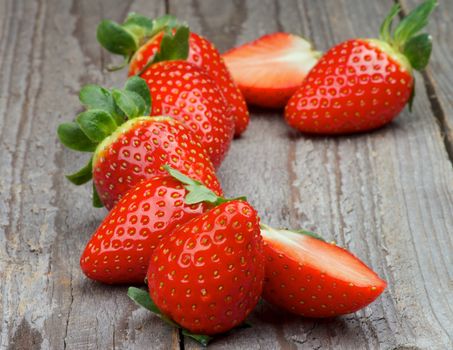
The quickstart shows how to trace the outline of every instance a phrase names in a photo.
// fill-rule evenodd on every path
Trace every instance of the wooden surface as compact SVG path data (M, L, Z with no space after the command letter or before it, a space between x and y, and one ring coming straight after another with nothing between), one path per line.
M276 30L284 30L302 34L311 39L321 51L351 36L374 36L392 1L331 0L166 1L82 0L0 0L0 349L194 349L198 346L128 300L125 287L110 287L88 281L79 270L79 255L89 237L105 214L104 210L93 210L89 205L89 187L72 187L62 176L83 164L85 158L64 149L55 138L55 129L59 122L72 118L80 109L76 93L87 82L120 86L125 73L107 74L104 67L112 60L95 42L95 27L102 18L123 19L129 11L139 11L151 16L170 12L188 21L192 29L208 37L222 50ZM424 75L417 75L417 97L412 115L406 111L390 126L369 134L350 137L324 138L307 137L294 132L283 122L280 112L252 110L252 122L246 134L235 141L219 173L226 193L233 195L245 194L261 214L262 220L276 226L304 227L317 231L351 250L389 282L389 288L375 303L360 312L333 320L313 321L281 313L262 302L249 319L254 326L219 339L211 347L215 349L446 349L453 348L453 174L451 159L453 142L453 90L452 29L453 1L442 1L430 28L435 40L432 63ZM401 0L405 11L419 1Z

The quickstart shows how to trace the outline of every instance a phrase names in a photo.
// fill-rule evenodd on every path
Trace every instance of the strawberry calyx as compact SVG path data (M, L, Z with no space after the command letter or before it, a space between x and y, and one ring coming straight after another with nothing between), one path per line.
M61 142L68 148L76 151L93 153L93 155L85 166L76 172L65 177L75 185L82 185L92 179L92 168L99 150L106 140L128 121L131 121L144 115L149 115L151 108L151 99L148 86L144 80L138 77L131 77L127 81L123 89L108 89L95 85L87 85L82 88L79 94L80 101L85 106L86 110L78 115L73 122L66 122L59 125L57 130L57 134ZM96 207L103 207L93 186L93 205Z
M129 287L127 293L128 297L138 305L150 311L156 315L168 324L181 330L183 335L192 338L203 346L206 347L214 338L213 336L200 334L196 334L184 328L167 317L163 314L155 304L151 298L148 292L142 289L134 287ZM235 327L233 330L242 329L252 327L249 323L245 322L240 325Z
M429 34L420 32L428 23L428 18L437 5L437 0L426 0L401 20L394 30L392 30L393 22L394 18L400 13L401 9L400 4L394 4L389 13L382 23L380 30L380 40L369 40L382 46L383 51L389 53L394 50L390 55L395 57L396 61L401 63L404 68L409 67L419 71L424 69L428 63L432 49L432 39ZM389 45L381 45L384 43Z
M183 328L179 325L167 317L160 311L151 298L148 292L142 289L134 287L129 287L127 293L128 297L138 305L152 312L168 324L172 326L182 330L183 335L187 336L195 340L206 347L213 338L212 336L206 335L195 334L186 329Z
M153 20L145 16L135 13L130 13L122 25L112 20L104 20L97 26L97 40L105 49L114 54L123 56L124 60L119 66L108 66L107 69L113 71L121 69L128 65L134 55L141 46L150 39L161 32L164 33L158 53L145 65L145 69L150 65L161 61L174 60L186 60L189 52L189 30L188 26L178 21L177 18L171 15L165 15Z
M427 0L419 5L401 20L394 30L392 30L393 22L394 18L400 13L401 9L400 4L394 4L381 25L380 30L380 39L367 39L366 41L377 47L386 54L412 75L412 69L419 71L423 70L428 64L432 49L432 39L429 34L420 32L428 23L428 18L438 4L436 0ZM415 94L415 79L409 100L409 110L411 110Z
M182 183L188 192L185 198L186 204L194 204L202 202L212 203L215 206L221 205L220 204L235 200L240 200L247 201L246 197L238 197L229 199L222 197L216 195L213 191L209 189L200 182L189 177L185 175L179 171L173 168L168 165L164 165L164 169L173 177Z

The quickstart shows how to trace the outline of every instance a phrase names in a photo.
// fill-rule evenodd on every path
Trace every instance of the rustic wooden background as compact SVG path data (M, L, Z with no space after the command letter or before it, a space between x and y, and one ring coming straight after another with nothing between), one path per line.
M193 30L209 37L222 51L277 29L299 33L312 40L320 51L350 37L376 35L381 20L391 5L392 1L335 0L249 0L245 1L183 0L114 0L0 0L0 349L194 349L198 346L128 300L125 287L110 287L88 281L79 270L79 255L85 243L106 212L89 207L89 187L75 188L62 175L79 167L85 159L63 148L55 138L56 124L71 118L81 110L76 96L82 85L89 82L121 86L125 73L107 74L104 67L113 59L96 44L95 27L102 18L121 20L132 10L152 16L171 13L188 21ZM389 287L375 303L360 312L333 320L309 320L284 314L262 302L250 318L254 327L217 340L212 349L453 349L453 248L451 231L453 227L453 82L453 1L442 1L429 27L434 39L434 50L431 64L424 75L417 75L417 96L412 114L406 111L390 126L369 134L349 137L322 138L299 135L284 124L280 112L253 110L251 127L242 138L235 141L219 173L226 192L231 195L245 194L258 209L264 221L276 226L302 226L314 230L350 249L388 281ZM405 12L418 0L400 0Z

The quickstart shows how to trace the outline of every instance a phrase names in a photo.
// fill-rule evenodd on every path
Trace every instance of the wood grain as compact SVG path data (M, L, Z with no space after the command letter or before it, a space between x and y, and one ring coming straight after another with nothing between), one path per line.
M193 30L205 35L223 50L276 30L285 30L306 35L322 50L351 36L374 36L392 1L328 0L243 1L185 0L153 1L89 0L78 1L38 0L2 0L0 6L0 349L193 349L199 346L127 300L125 287L108 287L88 281L80 272L78 260L82 248L106 212L89 207L89 187L72 187L62 176L81 165L86 158L64 149L55 139L55 128L61 121L70 119L81 111L76 95L82 85L89 82L120 86L124 80L124 72L109 74L103 69L112 60L95 42L95 27L101 18L123 19L129 11L138 11L151 16L169 11L188 21ZM226 192L232 195L246 194L261 214L263 221L275 226L302 226L314 230L350 249L388 281L389 287L382 297L363 311L334 320L312 321L282 313L263 302L250 317L253 327L216 340L213 349L447 349L453 347L453 245L449 230L453 225L453 172L443 138L450 125L451 89L447 72L452 70L449 48L452 9L449 2L430 28L440 44L434 49L433 61L426 76L417 76L417 98L412 115L406 111L390 126L369 134L351 137L329 138L306 137L291 130L283 121L280 113L253 109L251 126L243 137L235 141L219 173ZM432 103L437 99L442 110L444 123ZM426 86L432 86L435 96L428 96ZM403 0L403 7L412 6L412 0Z
M120 85L124 79L124 72L113 76L103 71L107 60L95 39L95 28L100 19L106 17L120 20L130 11L139 9L152 16L164 13L164 4L138 1L133 4L123 1L10 1L0 1L0 59L2 63L0 82L0 122L1 128L0 177L0 299L0 349L69 349L148 348L150 343L157 349L179 348L177 332L164 325L133 304L126 296L127 286L113 288L89 282L80 272L78 259L83 246L104 215L104 210L94 211L89 204L89 190L85 187L77 188L70 185L63 176L83 164L87 158L64 149L56 140L55 131L58 124L75 116L81 109L76 95L82 85L88 82Z
M428 91L428 95L431 107L439 122L450 159L453 159L453 86L452 82L453 66L453 59L452 50L453 40L450 25L453 20L453 1L439 1L439 5L432 15L425 31L432 35L433 41L433 50L429 65L424 73L425 77L424 82ZM400 3L404 12L406 14L420 3L420 1L410 0L401 0Z
M253 314L251 320L256 326L215 342L212 348L318 348L327 349L398 348L445 349L452 346L453 329L452 318L452 242L448 231L452 224L452 171L439 128L426 94L423 77L418 76L417 98L412 115L405 111L391 126L366 135L336 138L307 137L294 132L285 125L279 112L254 111L250 128L242 139L236 140L220 172L225 190L232 195L246 194L262 215L262 220L275 225L309 227L349 248L389 282L389 289L378 301L361 312L331 321L311 321L277 313L264 303ZM283 30L299 33L313 40L318 48L324 50L341 41L356 36L375 36L383 17L391 5L390 1L367 2L359 1L260 1L224 2L221 9L216 1L184 1L170 0L170 12L186 19L194 30L204 34L223 50L269 32ZM185 339L185 348L198 348L192 340Z

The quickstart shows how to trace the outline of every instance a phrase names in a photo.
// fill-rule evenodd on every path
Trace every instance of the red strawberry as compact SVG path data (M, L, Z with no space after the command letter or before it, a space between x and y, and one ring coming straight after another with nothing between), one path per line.
M401 22L392 34L390 24L399 11L399 5L395 5L381 27L381 39L353 39L335 46L324 55L310 72L301 87L290 99L285 110L285 118L289 125L303 132L321 134L338 134L358 132L374 129L387 124L397 116L408 102L412 101L414 86L413 69L420 70L427 65L431 51L431 37L427 34L417 34L427 23L428 17L436 5L436 0L428 0L413 11Z
M316 63L320 54L312 49L311 43L300 37L289 33L279 32L263 36L258 39L231 50L222 55L228 68L248 103L264 107L278 108L283 107L289 99L301 85L308 72Z
M146 273L151 253L161 240L179 226L204 212L206 207L203 203L187 205L184 200L186 191L179 181L169 176L158 176L141 182L127 193L109 213L89 241L81 257L80 263L82 270L87 277L105 283L143 283Z
M78 172L67 177L78 186L93 178L96 191L94 191L94 204L98 206L104 205L110 210L120 198L140 181L161 174L166 174L163 165L167 164L200 181L220 195L222 192L211 162L206 152L194 135L185 125L169 117L139 117L148 112L150 107L140 96L147 96L149 101L149 91L146 84L142 79L136 77L129 80L124 91L118 90L111 91L95 86L86 86L81 93L81 100L89 109L78 116L75 122L61 124L58 129L59 138L65 146L75 150L94 153L88 164ZM124 123L124 117L131 119Z
M267 301L291 312L308 317L331 317L354 312L364 307L373 301L382 293L386 286L386 282L381 279L369 268L346 250L325 242L314 234L302 231L297 232L285 230L276 230L262 224L262 233L264 241L264 250L266 258L266 274L263 292L263 296Z
M129 75L137 75L153 60L161 45L162 40L169 31L179 26L175 17L167 15L153 20L146 17L131 13L122 25L109 20L102 21L97 30L97 37L102 46L111 52L125 57L125 64L129 63ZM219 87L230 108L230 113L235 121L235 135L241 135L245 130L249 122L249 115L245 101L240 91L234 82L218 51L212 43L198 34L191 32L189 39L188 61L205 70Z
M171 175L161 175L141 182L127 193L109 213L89 241L81 257L80 263L83 271L89 278L106 283L142 283L145 278L151 254L159 243L181 225L204 212L218 200L222 200L200 183L189 178L174 169L164 166Z
M152 104L152 115L168 115L186 124L196 136L196 140L204 146L215 167L220 165L229 148L234 131L234 122L227 111L227 106L222 95L217 86L206 73L193 64L183 61L164 61L152 65L143 72L142 76L146 81L151 92Z
M151 299L165 316L193 333L210 335L225 332L242 323L258 302L261 293L264 274L264 260L259 225L259 219L254 209L246 201L234 200L220 205L181 226L153 252L147 276Z

